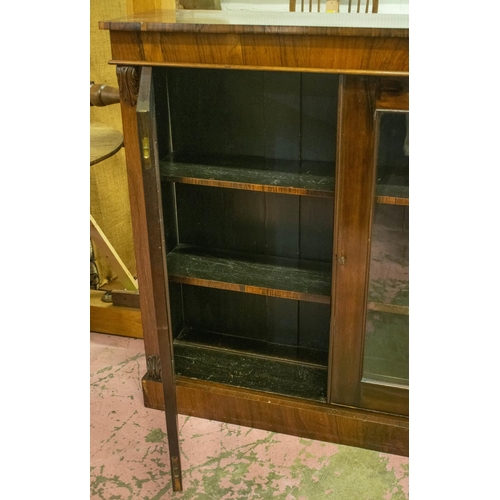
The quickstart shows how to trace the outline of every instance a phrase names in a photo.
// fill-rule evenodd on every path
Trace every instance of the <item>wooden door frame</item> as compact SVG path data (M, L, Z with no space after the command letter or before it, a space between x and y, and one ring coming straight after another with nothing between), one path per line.
M332 285L332 316L330 338L328 402L404 415L408 415L408 389L400 387L370 383L362 380L367 294L368 286L376 169L376 152L380 111L409 111L408 78L386 78L350 75L343 75L340 80L339 93L334 235L334 261Z
M138 138L140 146L147 235L149 242L149 259L151 267L151 278L154 314L153 320L157 337L160 357L159 362L165 407L166 425L173 486L173 491L182 491L182 483L176 391L173 361L173 344L168 279L165 237L162 202L154 92L152 67L142 68L136 109Z

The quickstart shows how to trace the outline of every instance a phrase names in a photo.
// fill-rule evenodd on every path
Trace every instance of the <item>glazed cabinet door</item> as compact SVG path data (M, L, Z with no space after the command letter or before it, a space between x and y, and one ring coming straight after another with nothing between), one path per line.
M167 267L164 221L160 183L159 163L158 159L160 154L157 136L157 128L155 108L155 92L161 92L161 86L153 85L153 72L151 67L142 68L136 111L141 157L143 182L152 277L155 318L160 353L161 367L161 375L165 405L166 423L172 476L173 490L178 492L182 490L176 394L173 363L173 347Z
M409 240L408 232L409 188L408 79L398 79L346 76L341 79L339 104L339 142L337 167L335 267L331 362L331 380L330 401L401 415L408 415L409 375Z

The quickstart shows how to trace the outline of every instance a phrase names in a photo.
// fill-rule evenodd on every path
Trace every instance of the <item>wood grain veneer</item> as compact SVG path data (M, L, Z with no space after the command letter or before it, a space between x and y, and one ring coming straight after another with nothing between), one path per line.
M119 64L176 66L293 71L405 76L409 71L408 48L408 38L388 37L381 38L361 36L321 35L312 36L304 43L299 36L286 34L224 33L111 31L113 64Z
M240 218L242 209L251 214L256 204L240 205L260 191L266 197L291 195L276 214L288 221L289 209L303 195L300 225L303 241L315 238L306 227L319 220L310 206L330 208L334 193L335 209L333 285L321 294L324 304L305 302L307 308L324 307L332 299L333 309L328 374L328 403L284 396L179 376L175 377L177 407L180 413L403 455L408 455L408 417L394 415L403 414L409 403L406 389L361 380L364 316L366 311L369 234L374 195L377 203L408 204L408 194L388 185L375 190L373 177L374 115L376 110L406 111L408 103L408 29L375 27L347 25L328 25L325 17L310 18L289 16L249 16L245 22L235 22L239 17L220 13L178 13L171 10L150 12L100 24L100 28L110 30L113 64L119 65L123 73L139 74L142 66L151 79L151 67L235 69L288 72L341 74L336 147L336 184L317 190L294 180L274 187L263 178L257 183L253 171L240 171L243 180L224 168L201 173L198 164L161 170L163 192L180 196L164 203L168 219L175 208L175 199L182 204L183 237L193 237L188 222L192 215L203 215L203 190L226 189L227 205L221 204ZM123 77L120 86L133 220L137 254L146 356L152 361L160 354L156 327L166 319L158 317L158 301L168 300L168 289L156 294L166 273L158 256L151 258L161 243L153 236L155 220L146 214L144 194L138 131L133 94L134 80ZM181 289L197 301L205 299L218 303L214 294L226 294L228 280L175 273L175 262L168 262L172 305L179 307L178 293ZM170 108L163 109L169 100L165 79L157 78L156 83L163 141L153 147L172 150L166 138L171 131ZM159 379L148 375L143 380L145 406L163 409L164 393ZM172 325L159 330L162 345L163 371L167 370L171 384L166 337ZM209 229L213 232L219 226L217 203L212 202ZM275 311L292 311L293 301L273 298L264 300L283 300ZM179 243L174 230L166 235L169 252ZM248 235L240 230L241 247L234 251L247 251ZM253 191L239 197L240 204L232 204L235 189ZM174 335L186 344L190 339L182 339L176 319L173 323ZM327 229L328 244L321 240L331 256L332 231ZM259 282L259 292L270 290L274 293L275 289ZM173 411L167 411L167 422L174 428ZM192 321L198 306L192 304L188 319ZM191 203L181 195L200 194ZM236 282L240 292L257 292L240 288L249 284ZM328 316L324 315L318 325L328 325ZM153 157L165 158L164 153L155 151ZM196 239L193 244L211 246ZM372 308L381 309L381 305L373 301ZM270 254L279 255L272 246ZM372 411L358 409L363 405Z
M194 380L178 376L176 383L178 409L181 414L210 419L313 439L360 447L393 454L409 456L409 423L407 418L317 402L305 402L301 399L273 395L255 391L229 387L222 384ZM142 381L145 405L152 408L163 410L162 389L161 383L144 377Z
M312 17L297 13L247 13L243 16L234 13L201 11L179 12L167 11L156 11L100 23L100 28L110 30L113 64L121 64L233 68L290 71L318 71L334 73L370 74L403 76L409 73L408 42L410 31L406 28L391 28L354 26L361 15L349 16L353 26L334 26L336 18L326 14L316 14ZM381 14L365 19L380 20ZM386 21L390 26L391 15Z

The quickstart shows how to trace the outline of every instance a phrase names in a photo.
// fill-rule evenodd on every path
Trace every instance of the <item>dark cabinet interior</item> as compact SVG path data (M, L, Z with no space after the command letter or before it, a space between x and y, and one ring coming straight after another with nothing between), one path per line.
M368 151L368 158L361 163L358 178L347 181L336 167L338 128L339 76L328 74L159 67L151 69L155 116L155 145L157 149L162 223L164 235L175 375L321 402L336 403L337 397L331 381L349 380L354 388L344 401L340 394L338 402L398 412L406 405L379 404L363 393L381 385L408 387L408 191L407 112L371 112L367 106L347 109L348 118L364 114L374 121L348 139ZM360 283L352 286L348 281L333 293L335 196L339 193L344 201L339 206L368 214L361 230L352 231L349 218L337 223L340 230L349 235L360 249L366 244L366 255L349 271ZM339 301L354 304L365 324L355 333L361 349L332 345L332 338L348 339L350 334L334 328L332 307L337 292ZM362 373L344 371L335 364L335 356L346 358L363 355L358 365ZM348 298L352 288L362 294L364 286L368 287L365 300ZM363 204L357 209L356 190L363 194ZM354 169L347 161L343 168L346 176ZM341 187L335 185L338 174L343 180Z
M330 324L336 124L339 76L295 73L158 68L153 70L156 96L157 131L166 244L176 374L326 402Z

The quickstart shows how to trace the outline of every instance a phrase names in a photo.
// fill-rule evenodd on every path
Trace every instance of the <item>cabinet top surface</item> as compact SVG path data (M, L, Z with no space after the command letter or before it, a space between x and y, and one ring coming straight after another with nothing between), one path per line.
M109 21L101 21L99 25L101 29L123 31L178 32L227 33L267 33L307 35L315 35L376 36L409 37L409 26L408 15L386 14L344 14L283 12L234 12L213 10L209 11L197 10L156 10Z

